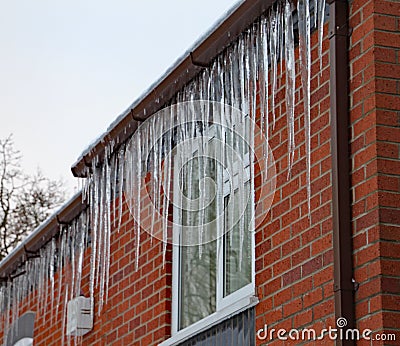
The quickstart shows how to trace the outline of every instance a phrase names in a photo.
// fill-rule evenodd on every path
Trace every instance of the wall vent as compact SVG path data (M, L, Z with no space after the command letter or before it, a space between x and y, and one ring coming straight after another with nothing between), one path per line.
M86 298L82 296L69 300L67 307L67 329L66 334L72 336L81 336L86 334L92 330L93 326L93 321L91 313L90 298Z

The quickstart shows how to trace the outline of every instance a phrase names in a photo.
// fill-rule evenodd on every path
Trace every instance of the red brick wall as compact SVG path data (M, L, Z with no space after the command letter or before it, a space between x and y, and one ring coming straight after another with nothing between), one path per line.
M351 141L353 212L354 256L355 278L361 285L356 295L356 314L359 326L377 331L397 331L397 340L400 340L400 208L400 158L399 154L400 132L400 34L400 1L373 1L357 0L350 3L350 24L353 29L350 45L351 92L350 96L351 106L350 115L352 136Z
M272 207L256 235L256 282L258 297L260 302L256 307L256 331L266 326L270 329L314 328L319 332L322 328L334 325L333 276L333 260L332 237L330 132L329 61L328 25L326 23L322 59L323 63L321 71L318 53L318 42L317 31L312 35L311 126L311 158L312 162L311 177L311 220L309 220L307 203L304 119L300 73L296 77L296 89L295 129L296 153L291 179L287 180L287 135L285 94L283 82L278 95L277 112L278 116L277 125L270 138L270 145L275 157L277 172L277 187ZM261 219L265 217L266 209L256 216ZM264 341L258 340L258 344L270 342L269 337ZM275 340L270 344L280 343L275 332ZM295 56L298 58L298 49Z
M136 271L135 259L136 243L134 224L126 203L124 203L121 227L119 234L115 228L111 238L111 259L108 301L103 307L102 312L98 314L98 305L99 293L96 289L94 327L92 331L83 337L83 344L90 345L155 345L164 340L166 335L170 334L171 312L171 249L169 248L163 265L162 245L161 241L155 238L151 239L150 235L142 232L138 271ZM55 288L53 314L51 309L50 289L47 299L47 312L45 317L36 313L34 335L35 345L55 345L68 344L68 338L62 333L63 321L64 299L67 294L65 278L61 286L61 297L57 315L56 309L59 286L58 287L58 273L55 277ZM83 295L89 298L90 256L90 249L87 250L84 262L82 288ZM38 295L35 291L24 302L21 307L21 314L27 311L39 312ZM151 215L145 211L142 215L144 222L151 222ZM64 277L71 266L66 266L63 271ZM117 203L115 218L119 219L118 212L119 208ZM0 329L0 341L3 337L3 331ZM74 344L73 336L69 341Z

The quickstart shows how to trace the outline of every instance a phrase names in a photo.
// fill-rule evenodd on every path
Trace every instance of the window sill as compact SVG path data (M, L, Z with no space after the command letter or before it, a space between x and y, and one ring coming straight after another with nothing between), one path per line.
M209 316L180 331L174 335L170 338L159 344L159 346L172 346L182 342L206 330L211 327L216 325L234 315L254 306L259 302L257 297L253 295L244 297L233 304L228 306L221 310L216 312Z

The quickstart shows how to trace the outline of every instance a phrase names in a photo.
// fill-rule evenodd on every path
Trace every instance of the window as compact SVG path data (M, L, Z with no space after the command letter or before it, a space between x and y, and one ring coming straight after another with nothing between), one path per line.
M178 341L180 335L190 336L221 321L233 313L238 312L255 303L254 294L254 212L253 183L251 178L250 151L246 139L233 133L214 126L210 129L206 140L202 139L193 153L185 154L191 157L182 160L179 150L176 156L174 172L174 216L173 281L172 324L172 333ZM250 125L246 127L246 134L250 129Z
M5 345L8 346L28 346L33 345L34 325L35 313L31 312L27 312L18 318L10 328L6 338Z

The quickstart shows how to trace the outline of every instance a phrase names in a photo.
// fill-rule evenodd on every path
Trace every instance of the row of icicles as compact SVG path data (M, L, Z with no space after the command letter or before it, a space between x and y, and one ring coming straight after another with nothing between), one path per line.
M190 111L183 117L172 113L170 118L152 117L140 126L137 132L115 151L116 144L112 143L107 147L104 156L93 161L83 192L89 205L88 216L84 213L70 226L62 229L57 240L53 240L40 250L40 256L26 261L21 269L24 273L0 286L0 312L11 311L11 320L3 315L1 320L5 331L18 318L20 302L24 300L32 290L38 290L38 316L45 316L50 305L52 319L54 318L53 309L64 308L64 326L66 301L80 295L80 284L82 277L83 255L89 236L91 245L90 260L90 293L93 313L95 289L99 294L98 314L107 300L109 275L111 231L120 229L122 210L122 195L128 191L132 193L126 200L138 225L140 223L141 200L137 191L141 191L144 175L150 171L150 198L155 208L161 211L152 219L152 228L161 218L165 257L168 224L165 215L168 209L173 167L171 161L163 162L178 140L185 140L207 132L215 116L211 110L203 109L200 113L203 120L201 130L189 125L193 120ZM297 4L300 62L300 70L296 72L294 6L291 0L281 0L260 18L206 68L174 97L171 104L201 100L214 101L237 108L254 119L258 107L261 119L260 124L267 142L276 122L275 101L278 89L279 63L282 77L283 63L285 68L285 95L288 136L288 176L290 176L296 146L294 138L296 73L300 71L303 94L306 159L306 179L308 202L310 206L310 151L310 128L311 28L317 26L319 39L319 56L322 57L322 43L325 12L325 0L313 0L314 18L310 17L310 0L299 0ZM55 283L54 275L56 270L65 266L69 260L70 265L65 274L58 277L58 286L67 287L65 296L54 297ZM140 227L136 227L136 266L139 257L140 247ZM226 126L234 126L236 120L223 118L229 114L221 114L220 121L224 121ZM117 211L118 217L112 219L111 210ZM52 298L49 306L46 302L48 295ZM263 152L268 156L268 147Z
M49 327L60 326L58 318L59 311L62 315L62 330L63 336L66 329L66 305L69 300L81 295L82 273L84 262L84 256L90 238L90 234L86 212L82 212L70 225L61 225L58 234L43 246L37 254L27 254L27 258L8 281L0 286L0 330L4 330L4 344L7 344L7 338L13 339L13 335L17 332L17 321L23 311L20 303L24 302L28 310L36 312L35 325L42 322Z

